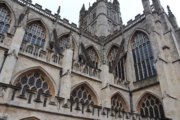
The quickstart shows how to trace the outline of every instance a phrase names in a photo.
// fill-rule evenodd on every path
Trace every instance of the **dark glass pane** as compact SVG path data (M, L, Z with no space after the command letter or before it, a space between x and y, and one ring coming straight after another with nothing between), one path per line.
M48 89L48 84L46 83L43 84L43 88L44 90Z
M139 80L138 70L138 66L136 65L135 64L135 68L136 80Z
M23 39L23 40L27 40L27 33L25 33Z
M155 100L151 99L151 105L154 106L154 101Z
M153 73L154 76L157 72L156 73L156 68L155 63L153 58L151 58L151 62Z
M140 79L139 77L140 80L143 79L143 73L141 64L138 64L139 71Z
M41 90L39 90L37 95L37 99L40 100L41 95L43 92L42 88Z
M33 35L29 34L28 35L27 41L30 42L32 37L32 36Z
M27 77L26 76L22 78L21 81L22 84L26 84L27 82Z
M35 73L34 76L36 78L38 78L40 76L39 73Z
M39 37L36 42L36 45L40 46L41 39Z
M153 117L154 117L153 108L151 106L149 110L150 110L150 116Z
M161 118L164 118L165 117L163 107L161 104L159 107Z
M82 103L84 103L84 100L82 99L79 101Z
M141 45L139 49L140 50L141 60L142 62L144 59L143 47Z
M32 77L29 79L29 83L27 83L31 86L33 86L35 81L34 78L35 77Z
M145 108L145 115L148 116L149 116L148 108Z
M149 101L147 99L146 104L146 106L149 107L150 105Z
M148 60L145 62L147 63L148 73L149 73L149 77L152 76L151 65L150 61Z
M146 65L144 60L142 63L143 66L144 78L147 78L147 70Z
M72 96L75 97L76 97L76 91L73 91Z
M143 46L145 58L146 60L148 57L148 53L146 44L143 45Z
M10 27L9 25L5 25L4 30L3 28L2 34L7 33Z
M5 23L0 23L0 33L2 31L4 24Z
M29 87L27 85L23 87L22 92L22 96L24 96L26 91Z
M45 41L43 39L41 42L41 47L44 48Z
M140 49L136 48L136 51L137 63L140 62L140 57L139 50Z
M142 107L144 108L145 107L145 103L142 103Z
M86 99L87 97L87 95L85 91L83 94L83 99Z
M34 36L31 41L31 45L33 46L36 40L36 37Z
M39 88L41 87L41 80L39 78L36 83L36 87Z
M81 98L82 96L82 92L80 90L78 93L78 98Z
M18 87L21 87L21 84L19 83L15 85Z
M150 57L154 56L153 55L150 42L148 42L147 45L149 56Z
M144 110L141 108L140 112L142 116L146 115L144 114Z
M86 89L82 86L81 89L83 91Z
M88 100L91 100L91 95L88 95Z
M158 107L156 106L154 106L155 117L158 118L159 118L159 114Z
M137 51L133 50L133 55L134 63L136 63L136 53L135 52Z
M157 106L158 104L159 106L160 101L157 99L155 101Z

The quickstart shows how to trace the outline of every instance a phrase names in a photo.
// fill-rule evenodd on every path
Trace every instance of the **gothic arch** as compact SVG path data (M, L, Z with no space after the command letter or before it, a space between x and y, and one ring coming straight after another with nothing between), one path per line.
M149 111L148 115L147 116L155 117L159 118L164 117L163 104L163 103L160 97L154 93L149 91L144 92L141 96L140 96L135 105L136 111L138 114L142 114L141 111L142 109L147 108L147 111ZM156 106L159 112L159 115L155 115L157 114L155 109L155 105ZM143 115L147 114L146 111L146 110L144 110L145 114L143 114ZM152 115L150 114L155 113ZM152 110L149 109L153 108L152 109Z
M35 117L29 117L20 119L21 120L41 120L39 118Z
M123 95L118 91L114 93L111 95L111 108L112 106L112 98L116 96L118 96L120 98L125 111L128 112L129 110L129 105L127 101Z
M16 21L15 13L14 12L10 5L5 1L0 1L0 4L5 4L5 5L8 9L10 11L12 20L11 21L11 27L15 25Z
M78 47L77 42L78 41L76 41L74 36L72 34L71 37L72 35L72 39L74 46L74 54L75 52L74 58L76 56L78 49L77 45ZM69 32L66 32L61 34L58 36L58 40L59 39L64 36L68 36L69 34Z
M28 73L37 71L38 72L42 74L44 78L45 75L45 79L46 78L48 83L51 87L51 89L50 89L52 93L50 94L53 96L57 95L56 94L56 90L57 90L56 84L54 80L47 71L40 66L35 66L37 67L28 68L24 70L18 72L12 77L11 82L14 86L17 82L17 80L24 76L24 75Z
M94 45L92 44L89 45L85 47L86 49L86 50L92 47L95 52L96 52L98 59L98 63L100 63L101 59L100 55L98 51Z
M138 28L134 30L130 36L128 44L126 45L130 46L126 48L131 48L131 45L134 35L136 35L137 32L139 32L143 33L148 36L149 39L150 37L149 38L150 33L144 29L140 28Z
M112 43L110 47L108 49L106 55L108 58L109 53L113 47L115 47L119 48L119 45L115 43Z
M47 25L44 21L43 19L39 18L34 18L29 20L28 19L27 25L35 22L39 22L38 21L42 24L46 31L46 43L48 41L50 34L50 33L49 29Z
M87 81L82 81L84 82L81 82L73 86L71 89L72 92L78 88L82 86L84 86L92 96L94 101L94 104L97 105L99 104L99 98L97 93L94 89Z

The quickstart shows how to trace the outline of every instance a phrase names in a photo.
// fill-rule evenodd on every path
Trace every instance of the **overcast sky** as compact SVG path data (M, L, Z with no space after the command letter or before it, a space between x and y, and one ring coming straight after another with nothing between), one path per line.
M78 26L79 16L79 12L84 2L86 8L87 10L89 6L89 2L91 5L97 0L33 0L33 3L37 3L43 6L43 9L47 8L47 9L51 10L53 14L57 12L58 6L61 6L61 14L60 12L61 18L65 18L69 20L69 21L77 24ZM142 0L119 0L120 3L120 7L122 15L123 23L126 24L130 19L134 19L135 16L140 13L142 14L143 12ZM170 7L177 19L178 23L180 23L180 13L179 15L180 9L180 1L178 0L161 0L161 2L165 10L167 11L167 5L170 5ZM111 0L107 0L109 1ZM151 1L153 0L149 0Z

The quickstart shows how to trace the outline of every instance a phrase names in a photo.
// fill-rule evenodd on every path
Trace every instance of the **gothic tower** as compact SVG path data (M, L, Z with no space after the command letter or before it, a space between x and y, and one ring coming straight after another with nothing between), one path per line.
M90 4L88 10L85 10L85 6L83 5L82 9L80 11L80 17L79 22L80 28L91 33L93 35L95 35L99 37L106 37L109 35L114 33L114 31L119 30L122 23L121 22L120 4L119 4L118 0L114 0L113 2L109 2L106 0L97 0L91 7Z

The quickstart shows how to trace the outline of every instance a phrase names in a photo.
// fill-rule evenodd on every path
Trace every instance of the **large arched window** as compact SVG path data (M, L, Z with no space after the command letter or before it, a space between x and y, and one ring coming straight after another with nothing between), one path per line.
M41 22L37 21L36 22L30 23L27 27L26 32L25 32L23 40L24 40L23 42L27 43L31 46L35 46L34 45L38 48L44 48L45 40L46 36L45 33L45 29Z
M8 8L3 5L0 5L0 33L3 34L7 33L10 27L10 24L11 20L10 17L11 19L10 15L10 11L7 9Z
M118 93L114 95L111 99L111 108L115 110L125 111L128 112L128 108L123 98L122 98Z
M161 102L159 99L149 94L146 94L142 99L140 102L139 107L140 108L138 108L141 115L144 116L149 116L155 118L163 118L165 117L162 103Z
M113 73L114 73L115 77L116 77L123 81L124 79L125 81L125 58L124 57L120 59ZM119 48L118 47L114 45L113 47L112 45L112 49L111 47L110 51L108 55L109 69L111 68L114 62L117 55L117 53Z
M148 37L148 36L141 32L138 32L134 35L133 40L132 49L134 61L134 65L136 77L137 82L138 80L142 80L155 75L157 74L154 60L153 55L153 53L150 41Z
M15 84L17 87L21 87L21 90L19 98L27 99L27 97L28 97L26 93L29 91L32 91L36 94L35 95L34 101L39 102L43 102L44 100L44 107L46 104L47 100L47 96L51 96L52 92L54 92L52 87L52 86L51 82L50 84L46 76L41 72L32 71L30 72L29 72L25 74L18 77L18 79ZM31 103L32 96L31 92L28 93L30 94L28 99L28 103ZM43 98L45 99L42 99Z

